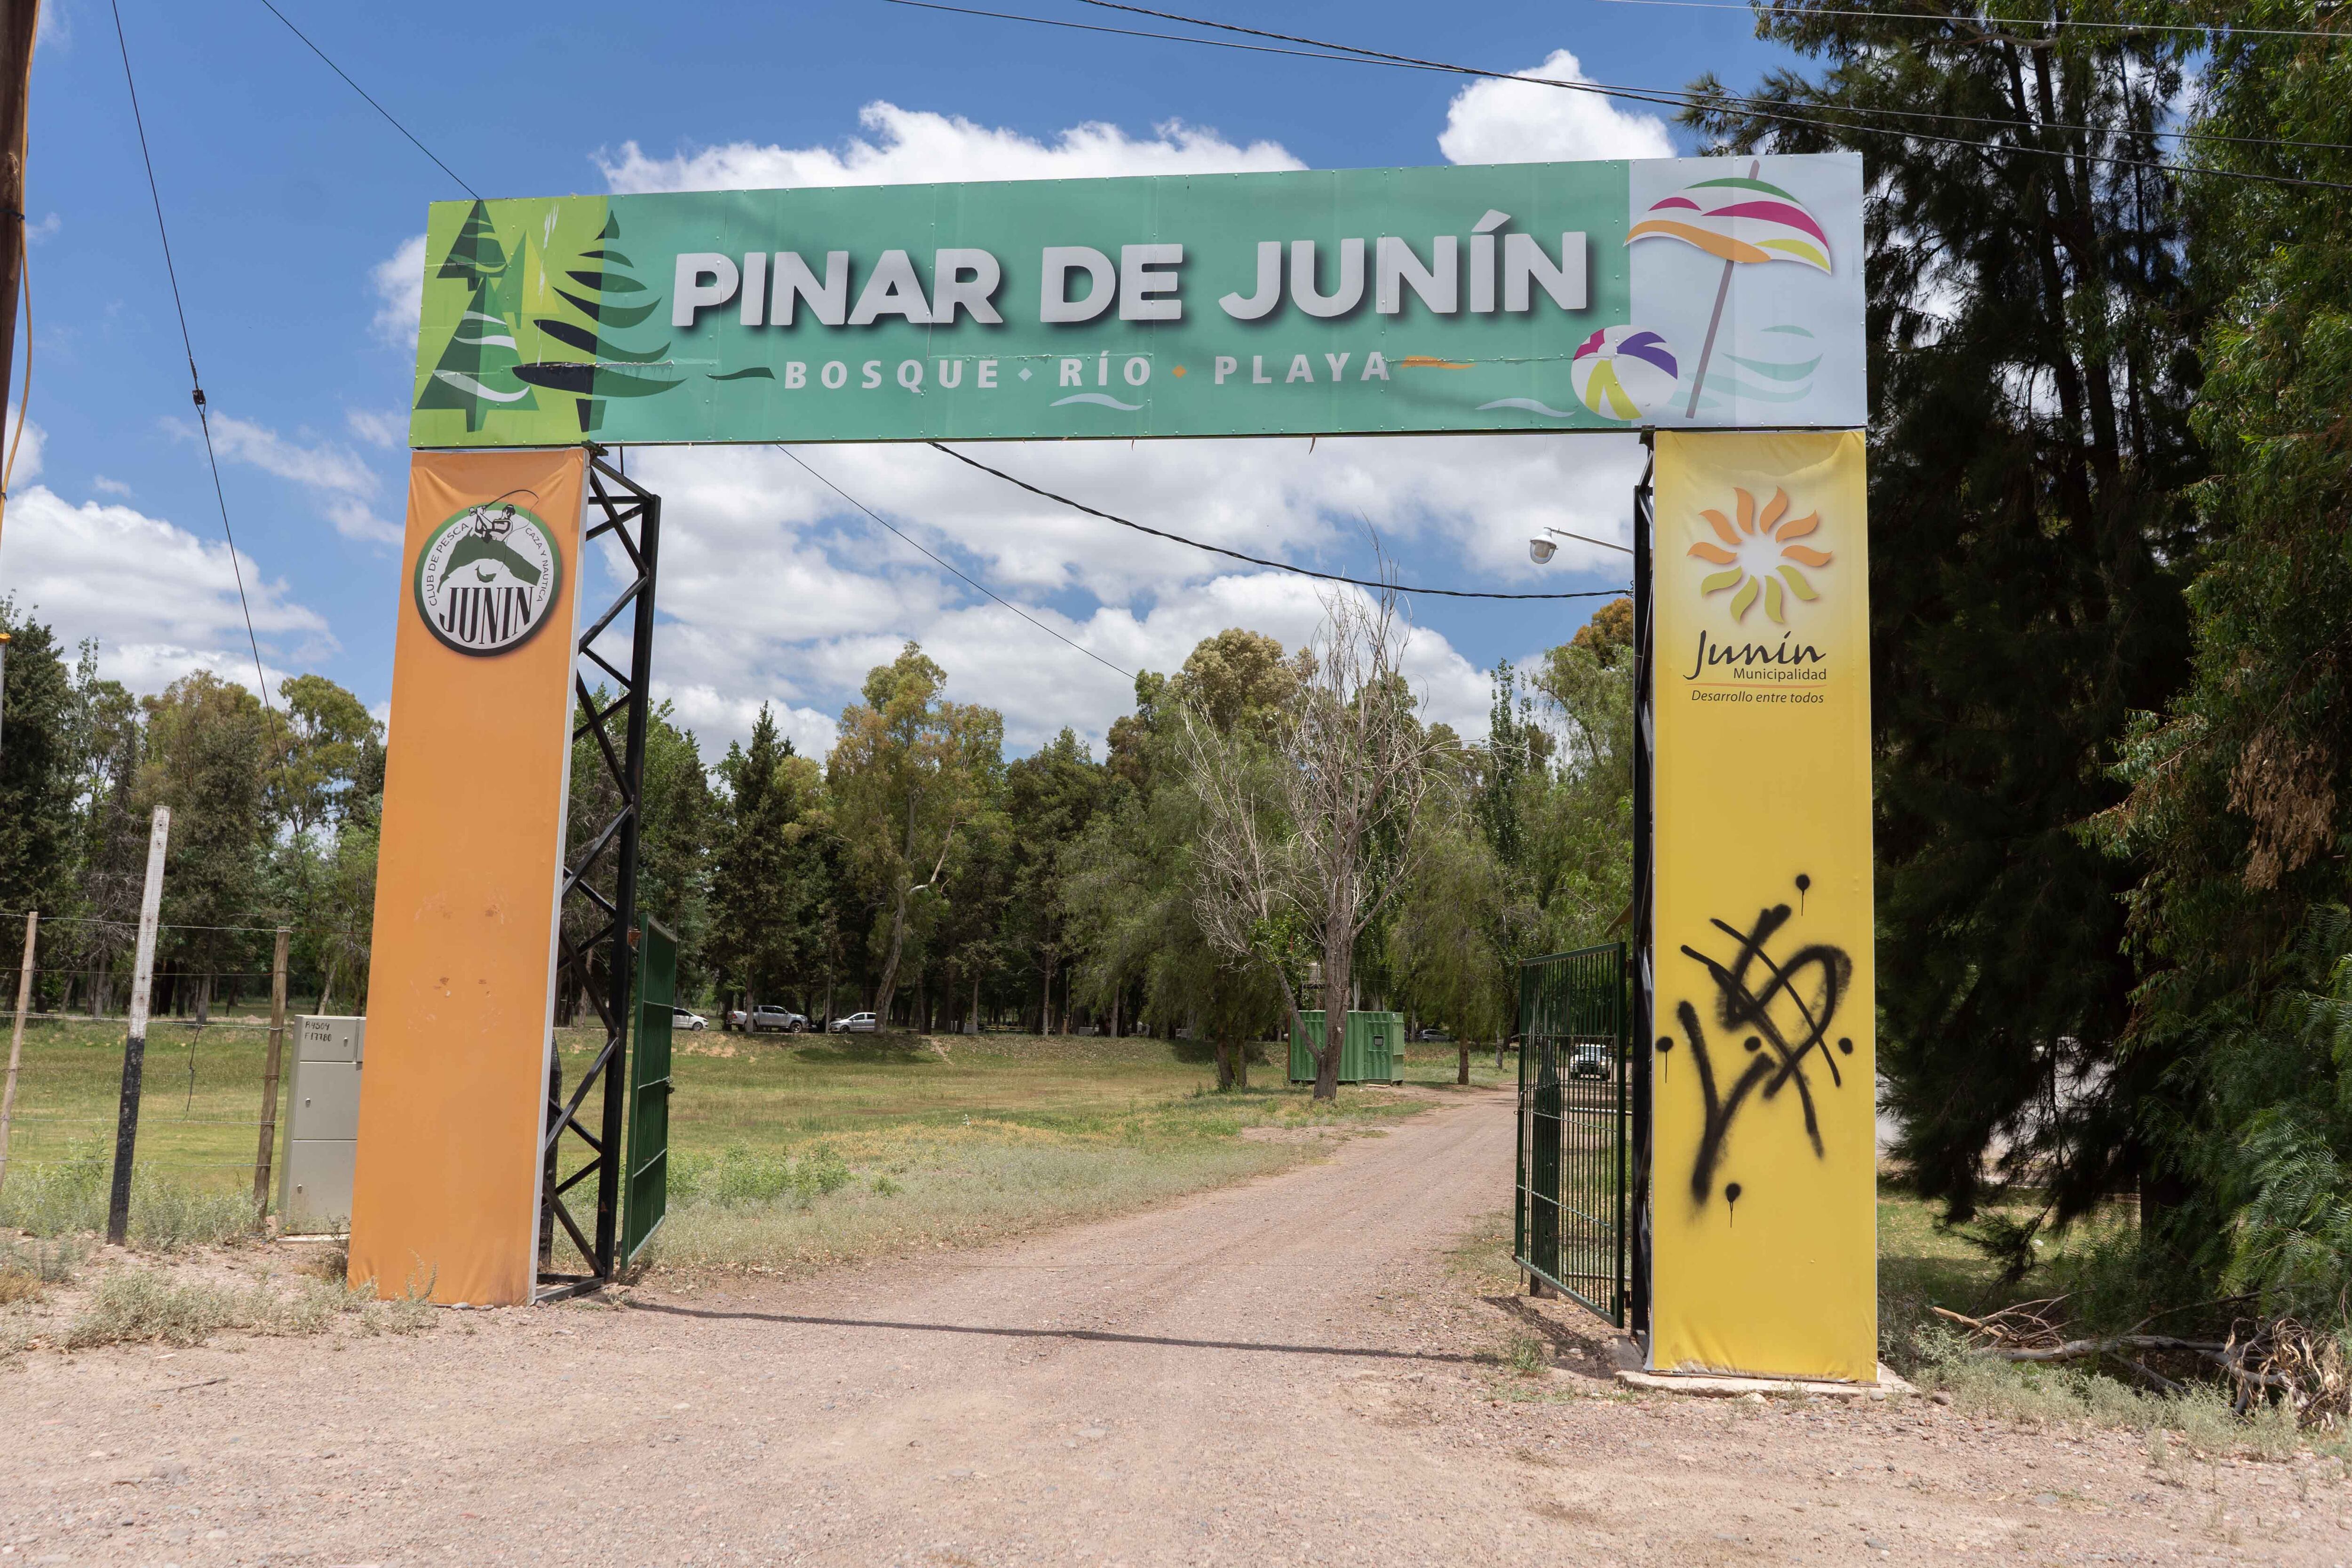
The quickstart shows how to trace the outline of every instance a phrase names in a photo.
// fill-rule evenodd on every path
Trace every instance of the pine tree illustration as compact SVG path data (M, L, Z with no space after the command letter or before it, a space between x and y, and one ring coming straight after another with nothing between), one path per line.
M581 431L600 429L606 398L656 395L679 385L674 374L641 374L615 367L621 365L656 366L671 348L667 339L647 349L633 349L604 335L607 330L625 332L645 323L661 307L662 300L627 269L635 264L612 243L622 236L619 218L609 216L593 247L579 253L580 265L562 273L575 288L556 287L553 292L586 323L562 318L533 318L533 325L547 336L590 356L588 363L542 363L520 365L515 373L522 381L574 395Z
M516 273L496 233L484 203L477 200L436 275L437 279L465 283L471 290L468 303L416 402L417 409L462 409L468 432L479 430L493 408L530 409L538 406L531 388L517 377L519 356L515 337Z

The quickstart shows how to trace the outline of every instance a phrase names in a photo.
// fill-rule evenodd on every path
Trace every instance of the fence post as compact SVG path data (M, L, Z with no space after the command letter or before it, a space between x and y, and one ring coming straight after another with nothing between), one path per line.
M289 929L282 926L276 931L273 961L271 1020L268 1042L254 1194L257 1219L267 1217L269 1183L273 1161L287 999Z
M38 914L37 910L26 915L26 933L5 1079L5 1089L0 1089L0 1185L4 1185L8 1163L10 1131L18 1079L24 1028L30 994L30 984L35 958Z
M126 1239L152 980L165 852L169 837L170 808L158 805L153 815L134 961L133 984L130 1005L108 1223L108 1239L112 1244L122 1245Z

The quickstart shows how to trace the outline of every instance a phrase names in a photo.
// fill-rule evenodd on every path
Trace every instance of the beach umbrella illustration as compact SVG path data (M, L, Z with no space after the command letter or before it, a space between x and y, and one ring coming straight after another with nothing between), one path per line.
M1784 262L1812 267L1825 273L1833 270L1829 240L1822 226L1792 193L1758 177L1761 160L1755 160L1745 177L1723 176L1697 182L1654 203L1627 234L1627 246L1643 239L1664 239L1688 244L1723 259L1724 267L1685 416L1694 417L1736 266Z

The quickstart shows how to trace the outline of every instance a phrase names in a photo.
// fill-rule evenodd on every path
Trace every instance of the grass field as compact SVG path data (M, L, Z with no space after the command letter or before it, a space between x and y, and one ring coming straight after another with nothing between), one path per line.
M737 1036L680 1033L674 1065L672 1216L656 1249L669 1263L791 1268L905 1247L966 1241L1136 1205L1276 1169L1312 1154L1318 1132L1376 1123L1416 1108L1379 1090L1344 1090L1339 1106L1318 1108L1272 1064L1254 1064L1252 1091L1218 1096L1207 1047L1148 1039L1070 1037ZM257 1137L267 1033L240 1019L199 1031L168 1021L151 1027L140 1130L133 1236L153 1245L218 1238L243 1227ZM121 1071L121 1025L37 1019L27 1027L7 1184L0 1192L0 1224L47 1233L93 1226L101 1214ZM1430 1045L1408 1058L1409 1079L1451 1085L1456 1066L1453 1047ZM584 1029L557 1033L566 1081L575 1080L599 1043ZM1492 1055L1474 1059L1474 1082L1496 1082Z

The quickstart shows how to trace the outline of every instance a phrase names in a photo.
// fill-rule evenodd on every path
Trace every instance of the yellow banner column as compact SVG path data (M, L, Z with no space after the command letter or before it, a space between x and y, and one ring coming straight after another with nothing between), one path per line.
M1671 434L1656 437L1653 687L1655 705L1655 964L1652 1368L1874 1381L1876 1368L1874 997L1864 438L1846 434Z
M389 1295L428 1289L434 1301L517 1305L531 1299L570 750L574 587L581 551L584 453L579 450L418 455L413 459L395 650L350 1254L350 1279Z

